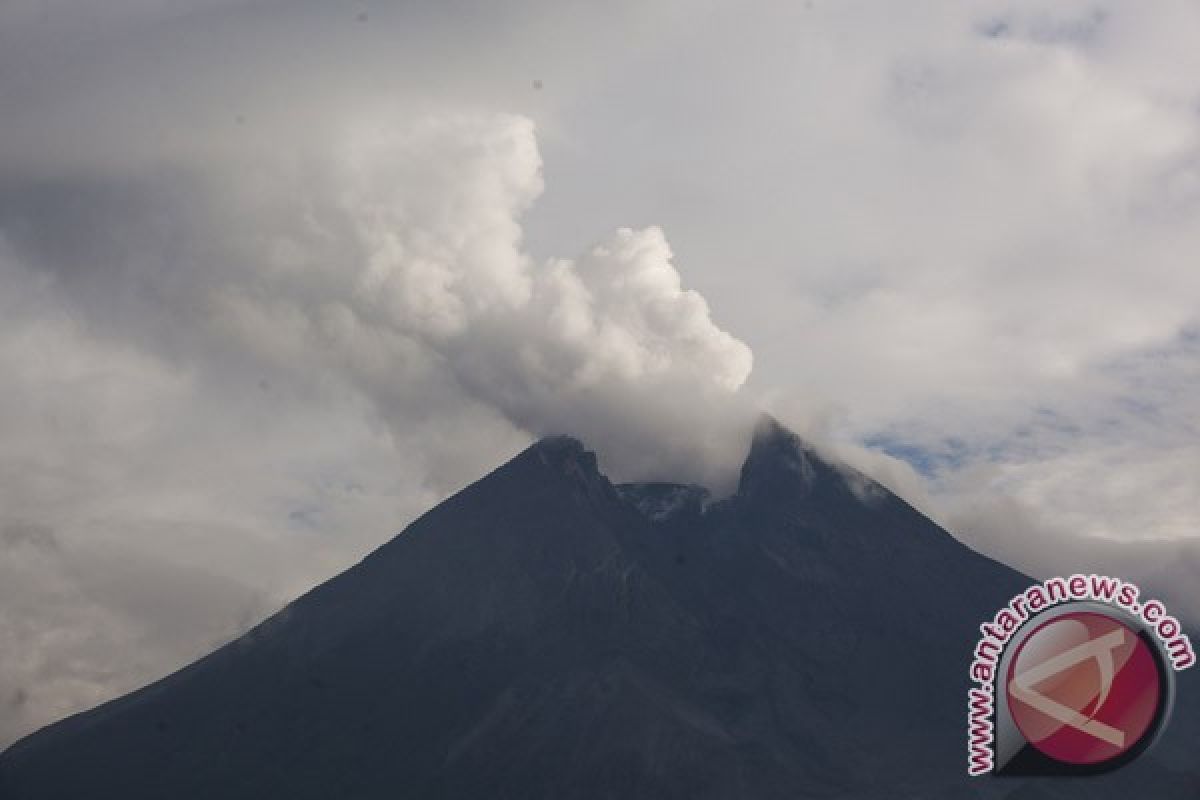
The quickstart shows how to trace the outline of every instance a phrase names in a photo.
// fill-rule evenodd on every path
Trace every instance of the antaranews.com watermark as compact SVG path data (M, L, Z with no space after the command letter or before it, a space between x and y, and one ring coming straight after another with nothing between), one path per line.
M1142 601L1139 587L1121 579L1093 574L1051 578L1018 594L988 622L983 623L970 668L971 687L968 699L968 773L975 776L1007 769L1021 774L1088 774L1112 769L1130 761L1146 749L1165 724L1173 697L1172 671L1185 670L1196 662L1194 650L1178 619L1170 615L1162 602L1153 599Z

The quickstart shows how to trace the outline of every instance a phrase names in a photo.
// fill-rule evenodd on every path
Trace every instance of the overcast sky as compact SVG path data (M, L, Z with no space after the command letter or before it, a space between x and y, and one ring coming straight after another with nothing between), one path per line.
M165 0L5 0L0 14L0 746L47 722L138 686L197 657L388 539L416 515L548 432L583 437L613 477L693 480L728 489L755 411L767 408L829 452L875 475L973 545L1037 575L1093 568L1132 577L1200 619L1200 6L1193 2L803 2L768 4L650 0L602 3Z

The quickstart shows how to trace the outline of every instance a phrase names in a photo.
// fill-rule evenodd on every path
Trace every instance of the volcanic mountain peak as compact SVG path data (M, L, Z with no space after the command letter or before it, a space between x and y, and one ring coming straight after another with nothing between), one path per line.
M859 503L863 501L885 499L892 496L882 486L853 468L826 458L800 436L785 427L769 414L762 414L757 422L748 454L741 468L737 493L739 500L759 505L776 505L782 508L795 508L802 505L819 507L824 504Z
M762 414L755 427L750 449L742 468L739 492L753 487L758 480L784 479L791 483L798 477L805 483L811 483L815 476L814 459L815 454L799 436L781 425L775 418L767 414Z
M517 485L527 488L528 478L536 474L535 483L544 484L543 491L549 491L549 486L564 485L570 488L570 494L580 499L605 504L618 502L616 490L606 475L600 471L596 454L585 446L580 440L568 435L549 435L538 440L508 463L483 480L463 491L469 493L494 477L506 476Z
M411 798L747 799L1007 796L1023 785L965 781L963 704L967 685L966 662L980 624L1029 580L965 547L895 496L868 503L846 485L848 472L822 459L797 436L768 416L759 423L735 496L712 504L702 487L660 483L612 485L582 443L569 437L547 437L423 516L361 563L312 591L238 641L150 687L44 729L0 754L0 800L76 798ZM1148 761L1129 768L1124 783L1066 786L1053 797L1155 796L1195 797L1188 777L1159 775Z
M600 476L595 453L588 450L581 441L569 435L551 435L542 438L529 447L527 452L535 456L544 464L570 474L576 474L588 477Z
M787 495L794 500L805 496L818 480L823 481L825 490L844 488L848 478L855 477L862 481L870 481L848 467L831 464L801 437L784 426L772 416L763 412L756 423L750 447L741 467L737 495L747 497L767 491L776 491ZM654 521L661 521L682 512L700 513L714 500L712 492L703 486L665 481L639 481L622 484L615 487L620 498ZM605 493L612 485L599 468L596 455L579 440L569 435L549 435L532 444L517 460L532 458L577 483Z

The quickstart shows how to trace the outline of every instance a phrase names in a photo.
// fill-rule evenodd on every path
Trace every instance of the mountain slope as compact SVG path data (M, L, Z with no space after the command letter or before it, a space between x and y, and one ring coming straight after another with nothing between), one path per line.
M714 504L700 488L651 483L613 487L581 444L565 437L547 438L425 515L358 565L301 598L246 636L153 686L47 728L0 754L0 798L330 798L727 798L995 796L1099 797L1126 785L1157 786L1159 797L1189 797L1187 779L1136 765L1083 794L1068 786L965 780L964 712L967 665L980 623L1030 580L966 548L899 499L860 475L829 465L772 419L759 425L735 495Z

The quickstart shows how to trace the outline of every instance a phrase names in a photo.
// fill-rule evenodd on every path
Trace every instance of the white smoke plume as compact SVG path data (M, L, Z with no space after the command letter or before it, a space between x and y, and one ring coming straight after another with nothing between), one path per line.
M456 404L472 405L530 434L572 433L596 445L619 474L683 471L698 479L713 478L708 427L714 410L724 408L751 371L751 351L712 321L705 298L683 287L661 229L619 229L577 258L537 262L522 249L521 215L541 193L544 180L532 122L510 115L452 115L397 121L395 125L348 132L324 151L304 153L305 165L268 157L201 176L184 165L162 178L95 189L97 204L119 206L74 211L67 232L55 224L23 233L24 256L59 276L77 311L115 338L136 339L184 364L210 365L233 358L244 367L277 370L293 380L335 380L351 388L404 438L406 429L437 423ZM135 243L105 252L112 227L152 207L151 219L123 235ZM69 202L52 193L80 191L73 187L47 189L49 205ZM435 476L436 488L447 488L467 475ZM75 239L65 253L56 241L64 232Z
M618 229L575 259L536 260L523 248L521 217L544 189L534 124L519 115L423 114L307 143L303 152L225 162L180 160L62 182L9 179L3 186L0 271L6 315L0 327L0 365L9 380L0 415L0 473L8 476L0 506L0 641L9 657L0 671L0 700L9 704L0 740L148 680L254 621L272 607L386 539L415 514L511 455L538 434L570 433L599 450L606 469L621 477L679 477L728 484L747 420L736 393L752 368L749 348L714 324L704 297L683 287L661 229ZM190 597L186 612L157 593ZM140 652L132 664L119 653Z
M286 362L289 348L322 354L324 363L359 386L385 416L411 425L412 385L446 381L528 433L576 433L595 444L619 472L652 468L645 454L672 453L667 471L712 461L698 432L750 373L750 349L714 324L704 298L682 287L663 233L657 228L618 230L578 258L537 263L522 250L520 216L542 191L541 166L531 121L515 116L427 118L407 129L381 131L353 139L330 167L330 197L312 205L304 219L258 243L253 283L237 281L218 290L219 318L251 349L265 342ZM690 397L689 409L679 409L678 397Z

